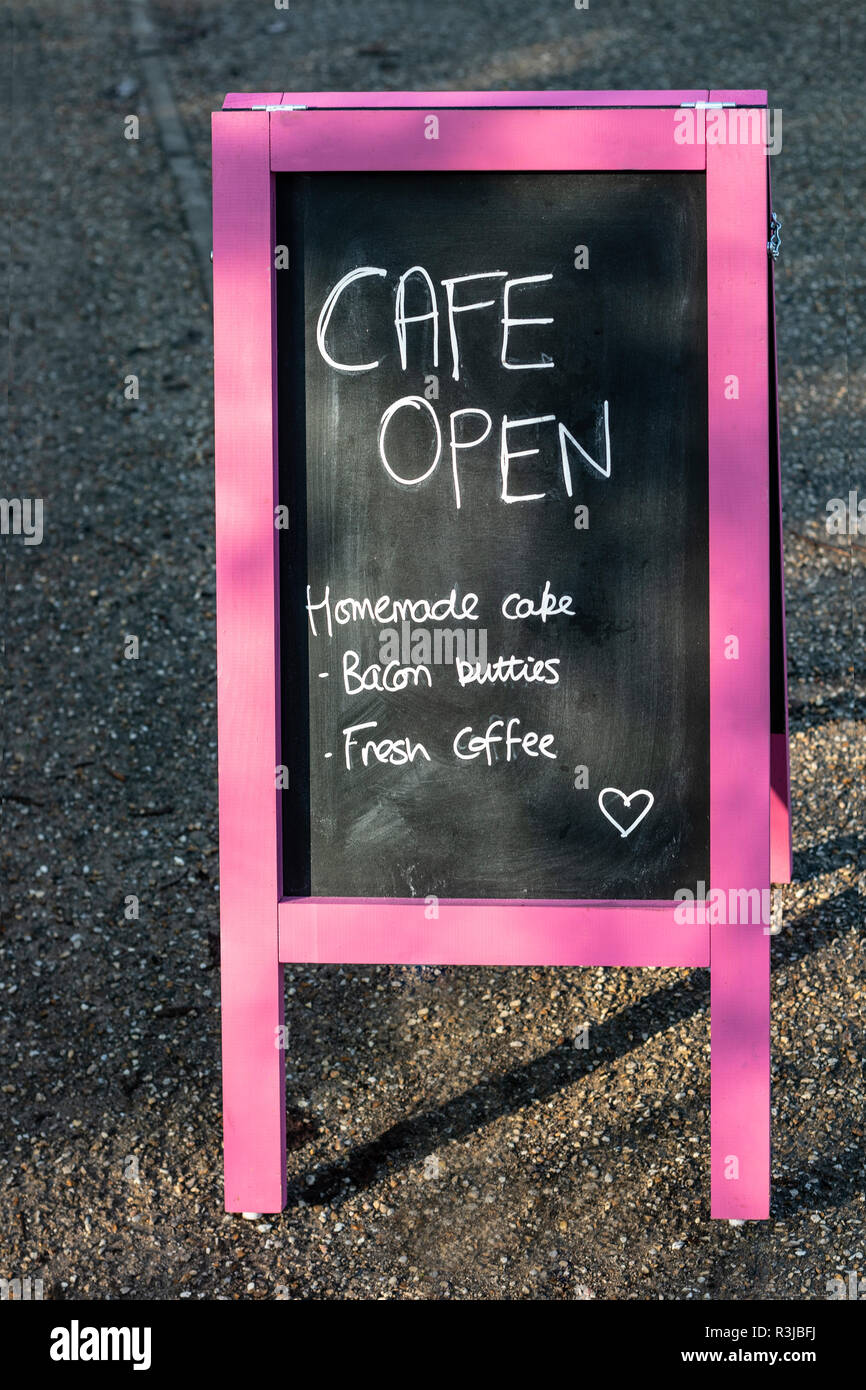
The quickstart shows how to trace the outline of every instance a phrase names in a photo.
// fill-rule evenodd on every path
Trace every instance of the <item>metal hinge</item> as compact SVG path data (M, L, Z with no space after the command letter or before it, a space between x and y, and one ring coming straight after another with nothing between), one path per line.
M695 102L680 102L680 108L709 109L731 107L735 106L736 102L722 102L699 101Z
M777 262L780 254L781 240L780 231L782 224L782 220L780 216L774 212L771 212L770 229L770 236L767 245L768 254Z
M287 104L285 105L275 104L269 105L254 105L250 108L254 111L265 111L269 112L282 111L301 111L309 109L306 105L299 105Z

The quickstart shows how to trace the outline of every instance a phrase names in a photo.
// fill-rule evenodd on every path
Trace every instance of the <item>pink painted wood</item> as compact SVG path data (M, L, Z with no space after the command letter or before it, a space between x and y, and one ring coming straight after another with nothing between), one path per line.
M273 245L267 113L215 112L213 120L214 280L218 694L223 1088L226 1209L275 1212L284 1206L286 1192L284 1062L276 1031L283 1019L282 969L278 961L277 795L274 770L278 761L277 728L275 467Z
M517 169L552 170L701 170L706 166L704 145L676 143L672 109L460 110L441 108L437 110L341 110L271 113L271 166L273 171L382 170L494 170ZM438 117L438 138L427 138L429 116Z
M280 92L272 93L254 93L230 94L225 97L222 110L250 110L254 108L280 104L284 98Z
M674 904L611 902L590 903L427 900L346 900L300 899L280 902L280 960L301 962L493 965L524 965L708 967L709 963L709 928L705 925L679 925L674 919Z
M767 180L765 151L761 144L739 143L707 147L709 446L710 470L711 881L713 888L766 889L769 879L769 493ZM711 926L711 1165L712 1215L719 1218L760 1219L769 1216L769 938L761 923ZM731 659L731 638L738 642L738 658Z
M773 733L770 742L771 788L770 813L770 867L771 881L775 884L791 883L792 878L792 835L790 793L790 761L789 738L787 733L778 734Z
M778 532L782 549L780 557L780 591L777 595L780 615L784 689L786 693L784 731L771 733L770 869L772 882L777 884L788 883L792 880L792 828L790 782L790 745L787 694L787 656L784 563L784 535L781 478L781 416L779 394L778 340L774 330L773 389L775 393L776 429L776 460L778 471L778 485L775 497L771 498L771 505L778 508ZM775 275L772 261L770 267L771 311L775 326ZM772 210L772 184L768 161L768 209Z
M479 92L457 91L372 93L346 92L331 93L313 92L286 92L281 99L284 104L304 105L314 109L341 108L377 108L384 109L406 107L436 109L447 107L523 107L538 108L561 107L664 107L708 99L707 89L675 91L664 90L626 91L487 91Z
M728 89L718 90L714 89L709 94L709 101L716 102L733 103L739 106L758 107L765 107L767 103L767 91L763 89Z
M768 941L761 925L685 929L673 923L670 903L441 903L439 919L424 917L421 904L277 899L277 723L274 398L272 212L267 131L271 136L271 170L447 168L703 169L707 149L675 143L671 110L654 110L656 92L644 111L615 109L614 97L632 106L638 93L604 94L597 110L457 111L441 96L439 141L419 139L419 111L377 109L398 104L401 94L368 98L370 112L245 113L240 102L214 118L218 587L226 1196L229 1209L278 1210L285 1192L283 1054L272 1045L282 1009L279 960L312 960L705 965L710 961L713 996L713 1211L716 1216L761 1217L768 1213ZM755 146L711 146L708 170L708 269L710 390L711 874L713 887L763 888L769 881L769 787L766 184L763 152ZM488 94L478 104L512 103L536 94ZM739 636L739 662L724 661L724 638ZM739 400L724 399L724 377L739 376ZM673 93L669 105L705 95ZM537 105L551 104L556 94L539 94ZM739 1177L727 1177L734 1158Z

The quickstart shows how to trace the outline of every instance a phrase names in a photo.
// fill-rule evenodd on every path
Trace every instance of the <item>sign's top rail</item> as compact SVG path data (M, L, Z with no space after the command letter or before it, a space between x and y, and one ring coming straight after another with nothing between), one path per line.
M767 90L753 89L709 91L708 89L682 90L566 91L496 91L382 92L297 92L231 93L225 97L223 110L284 109L395 109L439 107L470 108L480 107L529 108L595 107L610 108L670 107L711 102L755 107L767 105Z

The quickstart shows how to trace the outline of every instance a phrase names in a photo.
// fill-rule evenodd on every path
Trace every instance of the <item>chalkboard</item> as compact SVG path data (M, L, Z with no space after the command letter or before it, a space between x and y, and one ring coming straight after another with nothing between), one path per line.
M282 756L288 784L282 792L283 894L326 897L671 900L677 889L709 881L709 649L706 198L703 173L400 173L276 174L277 320Z

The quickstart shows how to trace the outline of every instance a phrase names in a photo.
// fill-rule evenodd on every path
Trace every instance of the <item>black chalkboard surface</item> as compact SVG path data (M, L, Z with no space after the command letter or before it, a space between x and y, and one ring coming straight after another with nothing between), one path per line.
M276 243L288 249L288 266L277 275L280 498L289 515L280 537L282 756L290 779L282 803L283 893L292 896L671 900L676 889L709 881L708 468L705 178L701 173L277 174Z

